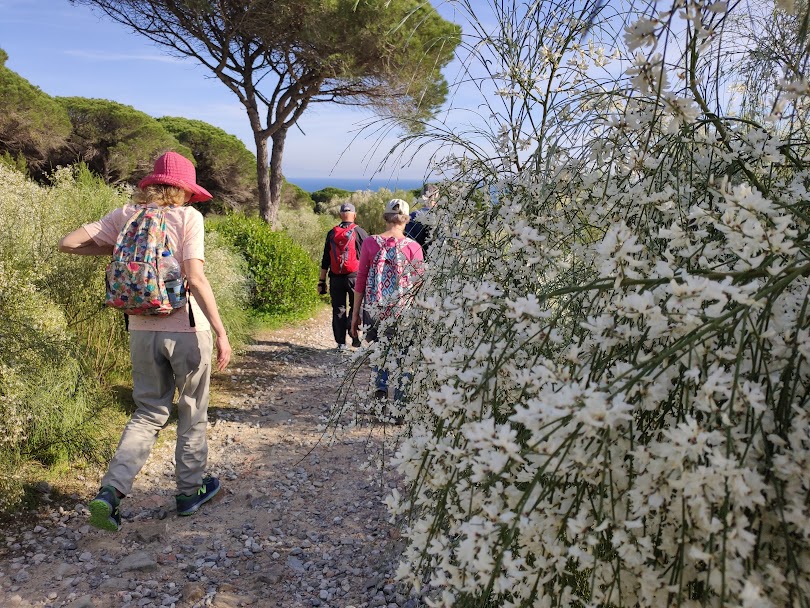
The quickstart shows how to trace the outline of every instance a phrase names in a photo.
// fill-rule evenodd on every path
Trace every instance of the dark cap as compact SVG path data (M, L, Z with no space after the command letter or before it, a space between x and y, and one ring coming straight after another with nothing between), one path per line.
M353 204L347 202L342 204L339 209L340 213L351 212L356 212L355 208Z

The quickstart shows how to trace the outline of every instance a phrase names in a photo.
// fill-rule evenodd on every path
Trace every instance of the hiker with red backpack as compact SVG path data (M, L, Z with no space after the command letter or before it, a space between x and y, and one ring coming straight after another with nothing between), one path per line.
M351 324L351 335L357 338L362 318L363 325L367 326L366 339L370 342L377 342L380 321L399 316L408 304L409 293L422 274L423 252L421 246L415 241L405 236L404 229L410 219L408 203L400 199L391 199L386 205L383 215L386 225L386 230L365 240L362 247L354 294L355 298ZM388 397L388 369L375 369L376 397L381 400ZM395 390L395 400L399 397L399 390Z
M355 223L356 213L355 207L350 203L343 203L339 210L341 222L330 230L326 237L317 291L323 296L326 292L326 278L328 272L329 280L329 291L332 307L332 324L333 334L339 350L346 350L346 340L354 308L354 290L362 244L368 236L367 232ZM352 346L359 347L361 343L358 336L353 336Z
M231 348L212 290L204 272L204 230L202 213L185 204L205 201L213 197L197 183L193 163L173 151L158 157L152 173L140 181L130 203L62 237L58 248L64 253L113 256L106 273L106 304L125 313L128 323L134 400L137 407L125 429L96 496L89 504L91 526L115 532L121 527L120 500L131 492L134 479L145 463L161 429L169 419L176 391L178 420L175 456L176 466L176 503L178 516L191 515L218 493L221 484L216 478L203 476L207 465L207 415L212 352L215 345L217 370L223 370L231 359ZM210 330L216 333L215 343Z

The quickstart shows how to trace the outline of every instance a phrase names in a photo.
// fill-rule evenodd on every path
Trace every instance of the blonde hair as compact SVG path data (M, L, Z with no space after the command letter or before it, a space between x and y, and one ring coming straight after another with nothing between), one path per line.
M154 203L164 207L177 207L186 204L187 192L183 189L175 186L164 184L154 184L145 187L136 189L132 197L134 203L139 204L150 204Z
M392 213L384 213L383 217L386 223L399 224L407 224L410 218L408 214Z

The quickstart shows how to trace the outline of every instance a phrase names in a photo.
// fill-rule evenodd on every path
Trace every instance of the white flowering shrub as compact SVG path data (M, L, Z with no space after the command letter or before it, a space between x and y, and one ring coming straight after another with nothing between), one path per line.
M392 515L403 520L408 544L398 575L418 587L425 586L432 606L810 606L810 406L810 260L807 152L807 4L674 0L645 4L598 2L494 3L494 15L475 15L466 68L485 95L487 127L473 136L439 132L454 154L432 220L435 234L418 297L384 350L405 363L407 430L400 439L396 460L408 483L408 493L388 497ZM780 36L763 36L758 15Z

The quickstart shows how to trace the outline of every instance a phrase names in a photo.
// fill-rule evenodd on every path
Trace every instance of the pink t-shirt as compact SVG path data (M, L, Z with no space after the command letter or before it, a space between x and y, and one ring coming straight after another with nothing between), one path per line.
M380 248L375 237L379 235L374 235L363 240L357 275L354 290L359 293L365 294L366 285L371 264ZM421 262L423 259L423 252L421 246L415 241L409 239L409 242L404 245L402 250L406 258L411 262ZM396 239L393 237L389 237L388 241L400 241L404 239Z
M165 217L168 235L174 257L178 260L185 276L184 261L188 259L204 260L204 226L202 214L191 206L166 207ZM168 316L129 315L129 331L193 332L210 330L210 324L191 295L189 299L191 303L196 327L190 327L187 307L178 309ZM114 245L120 232L127 222L138 210L140 206L128 204L123 207L114 210L97 221L84 225L85 229L97 245Z

